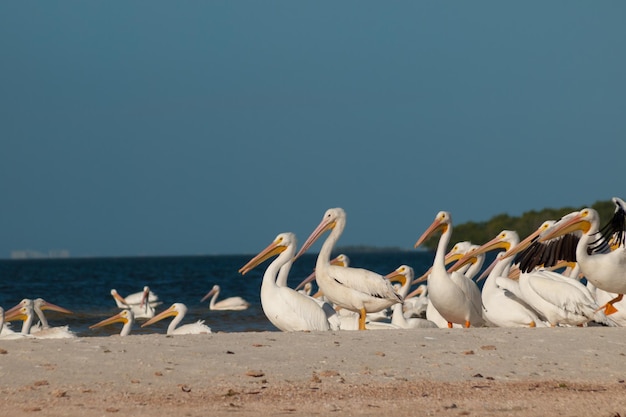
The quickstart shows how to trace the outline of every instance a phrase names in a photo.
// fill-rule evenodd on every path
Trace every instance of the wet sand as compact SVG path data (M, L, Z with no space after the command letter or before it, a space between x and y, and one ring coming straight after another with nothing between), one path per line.
M193 336L137 335L51 340L0 340L0 411L6 416L165 416L171 414L179 416L368 415L413 416L417 415L534 416L626 416L626 334L622 328L591 327L587 328L507 329L499 328L354 331L318 333L283 333L277 332L221 333Z

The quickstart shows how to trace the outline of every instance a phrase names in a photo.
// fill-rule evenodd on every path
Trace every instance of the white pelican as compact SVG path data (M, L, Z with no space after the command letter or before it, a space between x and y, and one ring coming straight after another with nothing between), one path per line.
M317 286L331 302L343 308L359 313L359 330L365 330L366 315L369 312L377 312L387 308L396 303L402 303L403 299L394 291L391 283L380 274L361 268L343 267L330 264L330 255L346 224L346 214L342 208L331 208L326 211L322 220L303 245L296 258L300 257L326 230L331 230L318 255L315 269Z
M448 327L448 323L434 307L431 300L427 296L427 284L418 288L407 295L410 303L418 293L422 295L422 299L426 304L423 306L426 319L436 324L440 328ZM446 266L451 263L458 260L469 250L477 246L468 241L461 241L456 243L450 251L444 256L444 262ZM470 262L457 269L459 273L463 274L471 280L481 267L484 260L477 258L477 262L473 264ZM420 283L428 280L429 275L432 271L432 266L420 277L413 280L413 283ZM453 323L452 327L463 327L461 324Z
M207 334L211 332L211 328L205 325L203 319L193 323L187 324L177 327L180 322L182 321L188 310L185 304L181 303L174 303L172 306L145 322L141 327L147 326L168 317L174 316L167 328L167 335Z
M601 314L596 314L598 306L592 295L586 287L576 279L564 276L556 272L544 269L537 265L531 269L532 262L527 262L526 249L535 253L537 240L542 234L553 227L555 221L546 221L533 233L514 247L506 251L504 257L506 258L519 253L521 260L528 265L520 266L519 285L520 297L544 318L553 327L557 325L583 325L593 320L606 322L606 318ZM502 280L495 281L500 285ZM544 258L540 255L537 259Z
M539 241L544 242L577 231L582 232L575 251L575 259L564 259L577 262L586 279L597 288L617 295L614 299L607 302L604 306L607 315L615 312L614 303L620 301L626 290L626 247L625 243L626 225L626 205L623 200L613 197L616 209L613 217L601 231L599 227L599 216L596 210L589 208L574 212L557 222Z
M428 296L428 285L423 285L407 295L408 300L405 300L405 306L407 301L410 303L417 298L418 300L412 302L421 302L423 311L426 315L426 319L434 323L441 328L447 327L448 323L435 308ZM468 251L479 246L475 245L468 241L462 241L456 243L443 259L446 266L451 263L460 259ZM484 256L476 258L475 262L469 262L458 269L458 272L464 274L467 278L472 279L481 268L484 261ZM432 266L420 277L414 280L413 283L420 283L427 280L432 270ZM462 327L462 325L457 323L453 323L453 327ZM414 297L419 294L420 297ZM407 312L405 309L405 318Z
M209 305L209 310L230 310L239 311L247 309L251 304L240 296L226 298L217 302L215 301L219 295L221 289L219 285L214 285L210 291L200 300L203 302L207 299L212 296Z
M435 323L429 320L421 318L405 318L403 311L403 304L397 303L392 306L392 311L391 324L400 328L406 329L421 328L434 328L438 327ZM414 274L413 268L407 265L401 265L400 267L385 276L385 278L392 282L396 281L401 284L399 290L397 291L401 296L405 297L410 289Z
M144 286L143 290L129 295L125 297L123 297L118 293L116 289L112 289L110 293L114 299L118 308L125 309L130 309L133 311L135 319L144 318L150 318L154 316L156 307L161 304L157 295L151 291L148 286Z
M325 331L330 329L329 317L335 315L335 311L325 310L312 298L304 295L286 286L277 286L276 279L280 269L285 268L288 272L291 267L297 244L296 236L292 233L288 232L278 234L271 244L264 249L238 271L244 275L255 267L271 257L278 255L270 264L264 272L260 293L261 303L264 312L269 321L281 331Z
M448 323L448 327L452 327L453 323L461 324L466 327L475 326L483 326L485 322L482 316L482 304L480 290L474 282L459 272L447 273L444 259L446 254L446 248L450 240L452 231L452 222L450 212L440 211L433 222L416 242L416 248L437 231L442 231L433 263L432 270L428 280L428 286L429 298L435 308Z
M501 252L490 268L491 269L482 289L483 315L489 323L498 327L546 327L536 312L515 294L497 284L497 280L510 280L507 277L513 258L509 257L504 260ZM458 262L462 262L466 259L484 254L489 251L499 249L509 250L519 244L519 237L516 231L504 230L493 239L481 246L469 252Z
M120 336L128 336L134 323L134 313L129 309L123 309L121 312L113 316L91 326L88 328L92 329L119 322L124 323L120 333Z
M23 307L28 307L28 311L22 313L22 321L26 313L33 315L33 321L35 314L39 319L39 323L33 327L32 319L30 322L24 321L22 329L22 334L30 334L36 338L45 339L73 338L76 337L75 333L69 330L69 325L62 326L50 327L43 310L48 310L55 311L67 314L72 314L72 312L64 308L46 301L41 298L33 299L24 299L6 313L10 314Z

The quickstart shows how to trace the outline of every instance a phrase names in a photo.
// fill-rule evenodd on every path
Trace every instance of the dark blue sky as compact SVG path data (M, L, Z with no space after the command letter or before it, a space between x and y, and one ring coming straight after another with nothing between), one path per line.
M580 206L626 194L624 160L626 153L626 5L622 2L391 2L349 1L71 2L0 2L0 143L0 257L9 257L12 250L68 249L75 256L154 255L252 253L262 249L278 232L293 231L302 243L329 207L341 206L348 212L348 225L340 243L411 247L439 210L450 210L455 222L480 221L504 212L514 215L546 207Z

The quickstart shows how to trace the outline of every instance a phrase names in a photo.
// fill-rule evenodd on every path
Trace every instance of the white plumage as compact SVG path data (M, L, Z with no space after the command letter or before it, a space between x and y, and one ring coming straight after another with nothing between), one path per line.
M278 285L276 281L279 273L287 275L291 267L297 244L296 236L292 233L286 232L280 234L264 249L239 270L240 273L245 274L269 258L278 255L265 270L263 277L260 294L263 311L270 322L279 329L283 331L325 331L330 329L329 318L336 314L329 305L326 310L317 301L286 286Z
M453 323L461 324L466 327L473 326L483 326L485 322L482 316L482 304L480 291L474 282L459 272L447 273L445 262L446 248L450 240L452 231L452 222L450 213L442 211L437 214L435 219L418 240L415 245L416 248L437 231L442 231L437 248L431 273L428 279L428 288L429 298L435 308L448 323L448 327L452 327Z
M344 267L330 264L330 255L346 224L346 214L342 208L331 208L326 211L322 220L303 245L296 258L303 254L325 231L331 231L318 254L315 271L318 286L328 300L340 307L359 313L359 330L365 330L366 314L383 310L398 302L403 303L402 298L393 289L390 283L382 275L362 268Z

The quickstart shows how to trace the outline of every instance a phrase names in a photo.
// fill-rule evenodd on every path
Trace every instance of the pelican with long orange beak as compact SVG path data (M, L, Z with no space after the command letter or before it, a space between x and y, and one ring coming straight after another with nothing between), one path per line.
M188 309L184 303L174 303L172 306L142 324L142 328L169 317L174 317L168 326L167 331L167 335L207 334L212 332L211 328L204 324L204 320L200 320L194 323L186 324L179 327L178 326L186 314Z
M613 304L621 300L626 290L626 246L625 242L626 228L626 205L623 200L613 197L616 209L613 217L601 231L599 226L600 220L596 210L588 208L572 213L558 222L539 241L544 242L574 232L582 233L575 250L575 259L564 259L577 261L581 271L588 281L598 288L608 292L618 294L615 298L609 301L603 306L607 315L616 312Z
M120 332L120 336L127 336L130 334L132 327L134 323L134 313L129 309L124 309L119 313L113 316L103 320L89 327L91 329L93 329L120 322L124 324Z
M431 272L428 281L428 290L429 298L435 308L447 322L450 329L454 323L459 324L465 327L486 325L482 313L482 304L480 290L473 281L457 271L451 273L447 273L445 264L446 248L452 235L452 221L450 213L441 210L430 225L415 243L416 248L437 232L441 232Z
M239 272L244 275L270 258L276 257L268 266L263 275L260 293L261 303L264 313L270 322L280 330L288 332L297 331L325 331L330 329L329 317L335 316L335 312L327 303L325 308L312 298L300 293L285 285L278 285L277 280L278 273L284 273L283 268L290 269L296 249L297 241L295 234L288 232L278 234L270 244L241 268Z
M327 231L331 232L322 246L317 258L315 270L317 285L327 299L337 306L359 313L358 330L366 330L367 313L374 313L385 309L397 303L402 303L403 299L394 290L390 282L379 274L362 268L344 267L330 264L330 258L333 248L343 232L346 224L346 212L341 208L331 208L326 211L321 221L305 242L295 258L300 257L309 247Z

